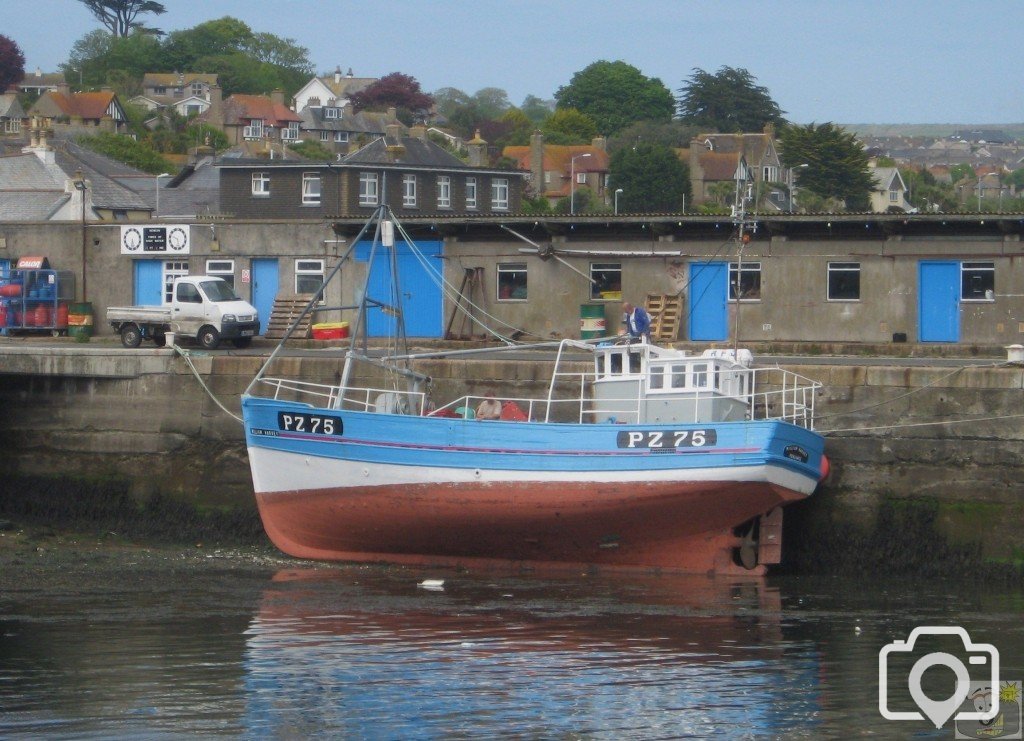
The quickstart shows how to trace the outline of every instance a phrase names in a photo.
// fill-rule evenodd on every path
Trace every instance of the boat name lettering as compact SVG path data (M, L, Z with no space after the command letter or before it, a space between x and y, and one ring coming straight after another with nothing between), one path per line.
M288 432L295 432L319 435L333 436L342 434L343 429L342 418L335 416L309 413L289 412L278 412L278 426L280 430Z
M717 443L717 431L713 429L663 430L651 430L621 431L617 433L616 442L618 448L672 449L686 447L703 447L712 446Z
M809 455L807 451L798 445L787 445L784 450L784 455L788 458L798 461L802 463L808 463Z

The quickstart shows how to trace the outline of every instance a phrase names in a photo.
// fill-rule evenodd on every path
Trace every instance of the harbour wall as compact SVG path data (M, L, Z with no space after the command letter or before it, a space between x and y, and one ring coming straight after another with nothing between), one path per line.
M812 498L786 509L786 565L799 571L936 572L995 568L1024 561L1024 464L1020 453L1024 436L1024 368L995 359L982 365L901 365L900 359L810 363L785 367L824 384L817 402L818 428L826 434L832 473ZM155 500L252 524L257 520L241 424L227 412L238 414L240 396L265 358L258 354L192 352L188 360L168 349L126 351L120 348L70 345L47 347L0 344L0 501L0 515L29 511L43 480L62 482L48 491L50 511L79 508L81 491L97 491L95 482L115 482L123 497L145 511ZM440 404L464 394L483 395L497 379L514 378L520 397L537 396L547 388L547 365L532 361L422 360L416 368L433 378L434 397ZM342 369L339 360L313 352L280 360L287 375L337 384Z

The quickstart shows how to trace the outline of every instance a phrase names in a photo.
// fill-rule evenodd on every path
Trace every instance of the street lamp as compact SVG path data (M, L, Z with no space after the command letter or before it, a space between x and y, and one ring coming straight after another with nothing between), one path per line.
M618 213L618 203L619 195L625 191L621 188L615 190L614 195L614 214L617 215Z
M81 251L82 273L82 301L87 302L87 261L86 238L86 198L87 182L81 169L75 172L74 188L79 192L79 196L81 200Z
M570 215L574 215L575 212L574 207L574 195L576 187L575 178L575 161L578 159L591 157L591 153L582 153L571 157L570 192Z
M810 164L804 163L789 169L790 204L791 213L796 211L796 199L795 195L796 189L794 174L794 170L808 168Z
M166 177L171 177L171 175L167 173L163 173L155 176L156 192L156 206L154 216L159 218L160 204L160 179Z
M982 187L983 175L978 177L977 187L978 195L977 193L978 205L978 212L980 213L982 209Z

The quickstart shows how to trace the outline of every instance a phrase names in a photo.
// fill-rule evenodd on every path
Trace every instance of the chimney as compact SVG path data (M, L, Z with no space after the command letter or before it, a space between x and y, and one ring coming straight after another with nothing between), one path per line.
M601 136L597 136L592 139L592 146L597 149L603 152L607 150L607 141L606 137Z
M531 136L530 143L530 154L529 167L531 175L531 180L535 189L534 197L540 197L546 189L544 181L544 135L538 130Z
M387 119L392 122L397 120L397 110L394 106L387 108Z
M69 84L65 81L61 81L57 86L56 92L66 97L70 97L70 88Z
M385 134L387 138L397 140L400 138L402 129L399 123L393 121L386 124L385 129Z
M209 99L210 105L206 113L206 121L213 127L223 131L224 127L224 116L222 96L222 88L218 85L211 85L209 89Z
M278 87L271 92L271 102L276 106L281 105L279 106L284 106L284 91Z
M477 129L474 138L467 143L468 153L468 162L471 167L483 167L487 165L487 142L481 138L479 129Z
M425 126L421 125L415 125L409 128L409 132L410 136L414 137L421 140L426 141L427 139L427 130Z
M354 76L352 68L350 67L347 72L346 77L351 78L355 77Z
M336 67L334 75L334 81L336 85L340 83L341 79L341 74L340 65Z

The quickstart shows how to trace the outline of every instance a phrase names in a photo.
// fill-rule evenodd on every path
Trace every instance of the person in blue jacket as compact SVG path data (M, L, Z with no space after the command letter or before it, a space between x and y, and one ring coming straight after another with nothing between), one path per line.
M626 328L626 332L629 336L631 340L644 338L650 342L650 335L651 319L648 313L640 306L634 306L628 302L624 302L622 306L624 313L624 323Z

